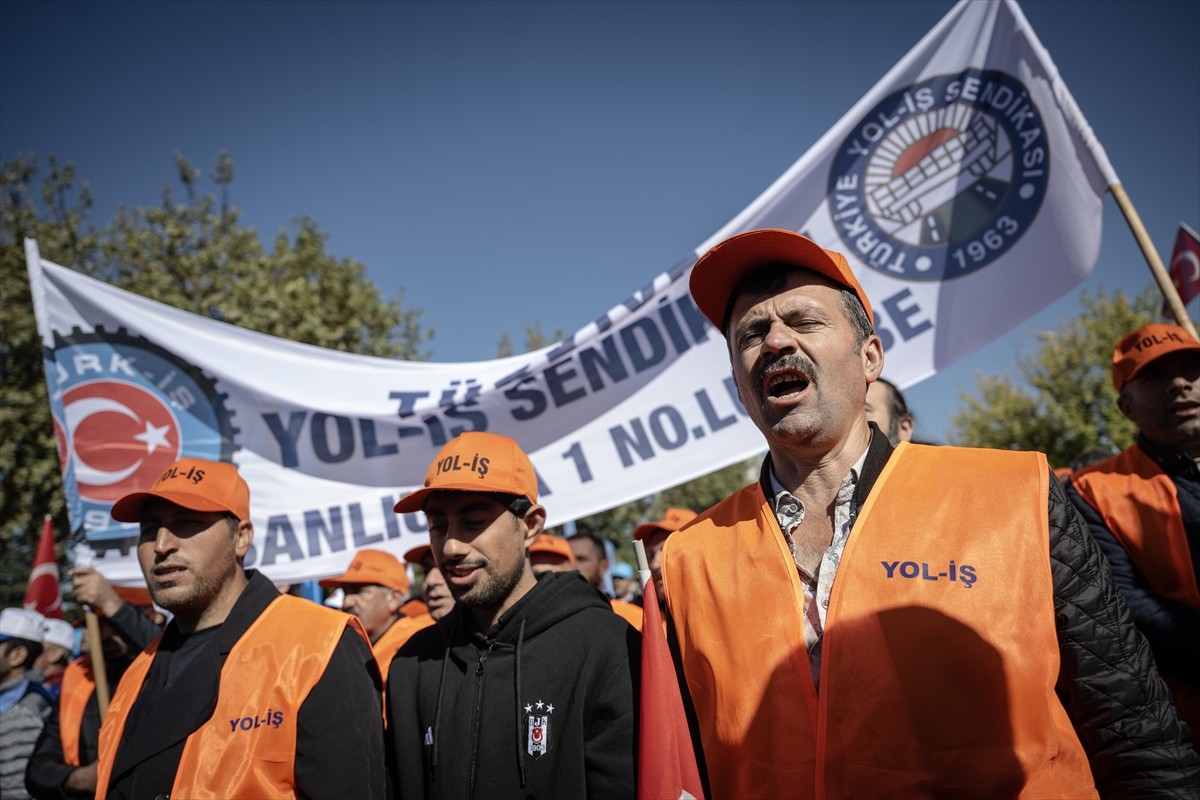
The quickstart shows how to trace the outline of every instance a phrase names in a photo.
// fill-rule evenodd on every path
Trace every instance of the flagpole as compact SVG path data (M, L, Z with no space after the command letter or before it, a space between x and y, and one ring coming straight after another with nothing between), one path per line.
M1126 220L1177 323L1191 333L1194 338L1200 339L1177 290L1162 262L1137 212L1121 184L1115 181L1108 188Z
M97 614L89 608L86 612L86 628L90 658L95 685L95 690L100 718L103 720L109 704L109 688Z

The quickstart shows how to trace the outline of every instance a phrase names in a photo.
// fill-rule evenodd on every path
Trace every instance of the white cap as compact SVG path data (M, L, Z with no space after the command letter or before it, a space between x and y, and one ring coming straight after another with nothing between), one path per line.
M43 643L58 645L73 652L75 645L75 629L71 624L63 620L47 618L44 622Z
M6 640L10 638L19 638L38 643L43 642L44 617L38 612L30 609L11 607L0 610L0 641Z

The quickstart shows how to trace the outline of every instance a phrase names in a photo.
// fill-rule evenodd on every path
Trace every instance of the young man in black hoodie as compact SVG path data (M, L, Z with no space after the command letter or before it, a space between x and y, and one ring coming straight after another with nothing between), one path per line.
M430 465L423 488L404 497L395 507L397 513L426 512L434 557L457 603L435 626L419 631L399 650L392 663L387 686L388 747L393 790L398 798L632 798L636 794L636 685L640 656L640 635L612 611L603 597L575 572L533 575L527 553L528 544L542 531L547 513L538 500L538 480L528 457L512 439L491 433L467 432L448 443Z

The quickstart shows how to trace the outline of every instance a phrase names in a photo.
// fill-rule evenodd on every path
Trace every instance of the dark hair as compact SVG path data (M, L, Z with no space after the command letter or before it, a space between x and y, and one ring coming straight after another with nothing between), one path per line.
M585 540L592 542L594 546L598 549L603 558L607 558L607 550L605 546L604 540L589 531L583 530L567 538L568 541Z
M522 495L499 492L481 492L503 506L517 517L522 518L533 505L532 501ZM469 490L447 489L439 489L426 496L422 505L422 511L426 510L429 502L434 496L441 493L458 494L477 494Z
M888 430L884 432L894 445L898 440L900 423L906 419L912 420L913 416L907 406L905 399L899 389L893 383L881 377L875 381L888 389L888 406L890 422Z
M518 495L502 493L493 493L494 498L508 509L512 513L519 518L523 518L533 504L528 498L523 495Z
M745 294L765 296L781 292L790 273L803 271L821 275L808 269L784 262L772 262L753 272L738 283L732 291L723 315L722 330L727 335L733 307L737 299ZM855 348L859 347L870 336L874 333L874 329L855 291L839 284L840 296L843 313L855 334Z
M1 643L5 648L5 653L9 652L16 647L25 647L27 654L25 660L19 665L19 669L24 670L30 669L43 650L42 643L18 637L13 637Z

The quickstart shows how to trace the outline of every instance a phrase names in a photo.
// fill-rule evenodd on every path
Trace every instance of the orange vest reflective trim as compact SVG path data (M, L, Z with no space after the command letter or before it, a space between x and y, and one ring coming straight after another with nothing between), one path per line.
M399 617L393 623L372 646L372 651L378 665L385 689L391 662L395 654L408 640L416 632L433 624L433 618L426 614L419 617Z
M624 619L639 632L642 631L644 612L640 607L634 604L611 598L610 603L615 613L616 613Z
M222 669L216 706L211 718L189 736L185 744L171 792L171 797L220 800L224 798L295 798L294 773L297 714L307 695L321 678L347 625L368 640L357 619L304 599L283 595L274 600L233 646ZM127 717L141 690L161 638L141 653L123 676L101 730L97 800L105 798Z
M842 557L830 600L822 646L820 695L815 689L803 636L803 590L793 559L768 503L757 483L743 489L667 540L663 560L665 591L679 637L686 681L696 708L713 797L907 797L957 793L968 797L983 786L1011 797L1096 797L1087 758L1054 691L1059 665L1048 542L1048 468L1043 455L900 444L861 509Z
M1200 593L1174 481L1135 443L1117 456L1073 474L1071 481L1082 498L1097 511L1154 592L1179 602L1195 610L1200 610Z
M71 662L64 671L59 701L59 724L64 763L74 766L80 766L80 750L81 728L86 706L95 689L95 683L91 668L90 657L84 656Z

